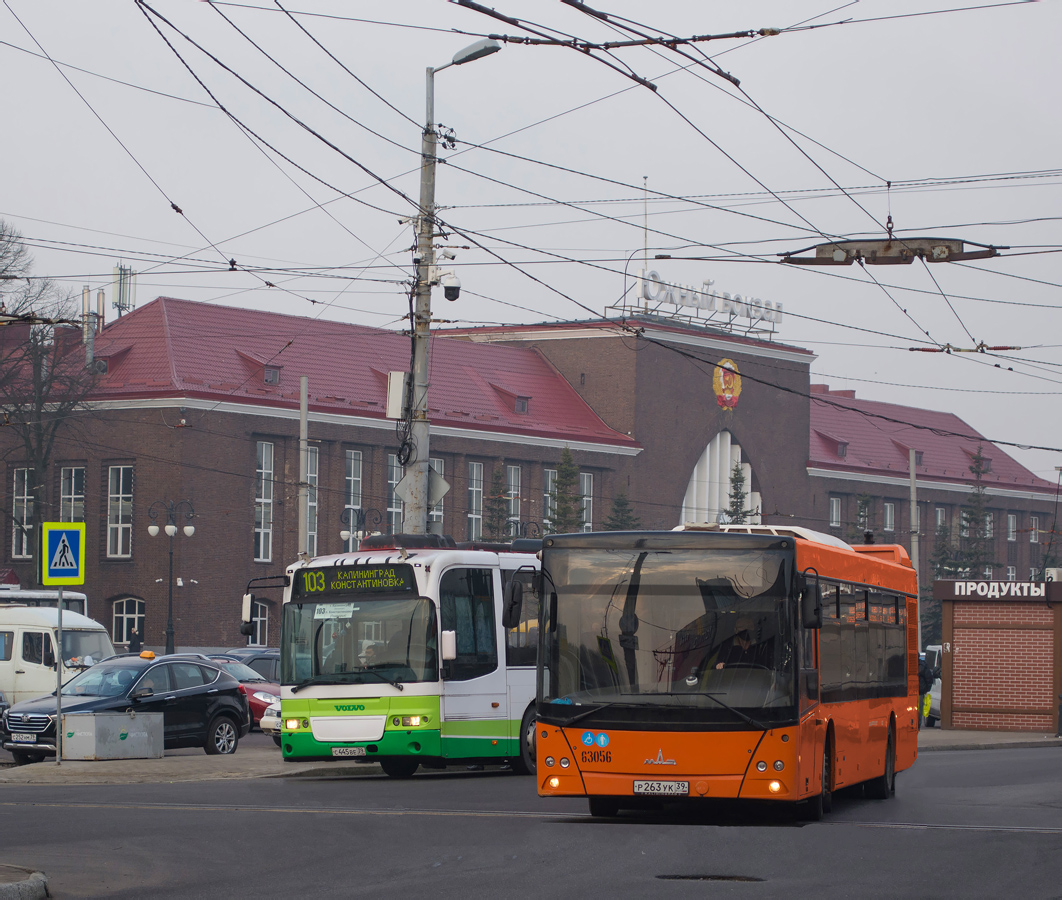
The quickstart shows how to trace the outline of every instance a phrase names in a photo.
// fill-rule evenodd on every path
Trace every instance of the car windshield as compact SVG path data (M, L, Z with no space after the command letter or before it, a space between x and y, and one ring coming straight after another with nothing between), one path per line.
M62 639L63 654L64 664L69 667L87 667L114 654L114 649L105 631L89 630L68 630L64 628Z
M268 680L263 678L261 674L244 663L238 662L218 660L213 660L217 663L228 673L241 682L255 682L264 683Z
M115 697L124 695L139 675L143 667L116 664L114 665L98 665L84 671L69 681L62 689L62 696L91 697Z
M284 608L283 634L285 646L281 661L281 678L284 685L300 685L309 681L325 683L379 683L383 680L396 682L435 681L439 678L436 648L436 618L434 604L428 598L350 595L350 601L290 602Z
M543 689L545 699L559 716L566 706L571 715L579 715L579 705L684 710L698 720L725 721L752 716L763 722L793 705L793 635L791 606L787 602L783 553L758 549L702 550L561 549L549 554L550 573L557 587L556 624L551 630Z

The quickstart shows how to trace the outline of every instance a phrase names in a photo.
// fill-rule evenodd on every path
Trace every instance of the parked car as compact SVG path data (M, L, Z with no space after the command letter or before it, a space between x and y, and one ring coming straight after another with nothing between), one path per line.
M139 656L121 656L105 660L80 673L62 687L63 715L109 711L162 712L164 717L164 748L203 747L207 754L234 754L239 740L251 727L247 696L240 691L240 682L204 656L196 654L179 654L157 657L148 650ZM13 704L0 718L0 740L18 764L38 761L55 754L56 698L54 694Z
M281 708L280 701L278 700L268 706L260 720L260 727L263 732L272 736L275 743L278 747L281 745Z
M257 671L268 681L275 683L280 683L280 653L278 648L250 647L246 646L225 651L224 655L235 657Z
M248 665L240 661L235 656L226 655L213 655L208 657L240 682L242 692L247 696L252 718L252 728L259 725L260 720L267 707L280 698L280 685L269 681Z
M941 677L936 677L929 693L930 699L930 707L928 716L926 718L926 725L929 727L934 727L939 723L940 719L941 683Z

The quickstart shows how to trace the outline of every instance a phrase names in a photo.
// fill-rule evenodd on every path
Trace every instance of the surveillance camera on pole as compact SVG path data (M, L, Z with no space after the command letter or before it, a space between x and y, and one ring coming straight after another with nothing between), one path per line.
M448 271L441 276L440 282L444 290L445 298L450 301L456 301L460 295L461 284L460 280L453 271Z

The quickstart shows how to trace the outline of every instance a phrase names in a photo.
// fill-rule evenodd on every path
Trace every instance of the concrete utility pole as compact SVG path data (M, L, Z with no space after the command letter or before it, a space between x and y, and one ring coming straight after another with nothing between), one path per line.
M919 611L918 630L918 637L919 649L922 650L921 615L921 599L920 590L921 586L920 573L920 537L918 525L918 515L916 477L916 450L909 447L910 504L910 520L911 550L910 555L916 576L916 595L918 599L917 607Z
M434 248L435 228L435 175L437 140L434 111L434 74L452 65L460 65L491 54L502 48L496 41L484 39L456 53L451 62L437 68L427 67L426 72L426 122L422 140L422 157L416 257L416 291L413 323L414 355L412 376L411 430L412 452L400 492L406 504L403 528L410 533L426 534L430 506L429 479L430 434L428 415L429 342L431 317L431 288L438 278L435 268ZM456 299L456 288L447 287L447 294L454 293L449 299Z

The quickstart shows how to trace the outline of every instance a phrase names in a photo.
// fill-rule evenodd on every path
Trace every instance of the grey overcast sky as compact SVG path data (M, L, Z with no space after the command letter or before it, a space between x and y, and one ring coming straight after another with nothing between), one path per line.
M782 28L778 36L722 38L671 49L659 45L584 52L568 47L508 43L501 52L436 76L435 121L453 129L458 143L441 154L436 197L442 219L470 237L452 236L463 293L456 304L433 298L436 317L455 324L516 323L586 318L631 297L645 245L661 278L783 304L775 339L814 351L813 380L872 399L956 413L990 439L1044 449L1004 448L1051 482L1062 463L1062 158L1059 135L1061 6L1057 1L965 5L944 0L598 1L607 23L557 0L487 2L520 24L502 22L445 0L192 2L188 0L0 0L0 56L6 73L3 218L22 232L35 255L35 270L74 292L104 286L111 302L111 269L120 261L138 271L137 303L163 295L401 329L406 312L414 233L401 219L415 210L426 70L486 34L567 36L599 44L644 35L689 37ZM777 264L778 254L839 237L883 237L890 213L898 237L947 237L1012 248L987 261L905 266L798 268ZM911 352L917 347L973 348L980 343L1021 349L972 354Z

